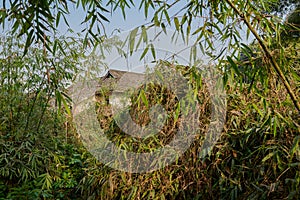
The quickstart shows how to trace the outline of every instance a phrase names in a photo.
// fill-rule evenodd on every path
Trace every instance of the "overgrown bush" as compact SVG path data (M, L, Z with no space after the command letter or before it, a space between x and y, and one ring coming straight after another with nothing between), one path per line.
M196 98L201 107L199 137L181 157L170 165L153 172L138 174L122 172L110 168L102 164L89 154L78 139L76 132L70 120L49 105L51 94L48 88L27 92L25 84L12 72L23 61L16 59L9 63L9 74L6 60L2 60L0 111L1 115L0 140L1 145L0 156L0 198L5 199L169 199L273 199L298 199L300 182L299 165L299 129L300 119L298 114L283 87L276 79L269 77L267 87L263 87L259 82L249 90L249 85L234 82L236 74L228 72L226 89L228 104L226 122L221 138L215 146L211 155L200 160L199 156L202 138L210 121L210 101L205 82L202 78L201 72L193 68L183 68L177 65L177 69L182 72L197 95ZM103 113L99 113L99 120L105 129L107 136L116 144L129 151L146 152L164 145L172 138L180 120L180 113L176 113L178 102L172 92L156 84L150 84L140 87L131 97L132 106L130 112L138 124L149 124L149 106L160 102L168 112L168 117L165 126L159 134L145 140L138 140L123 133L111 117L110 113L106 114L107 119L101 121ZM299 94L298 83L291 81L294 90ZM105 104L99 103L98 112L106 108ZM145 109L146 113L140 111Z
M271 199L298 199L300 195L299 190L300 183L299 148L300 139L299 134L300 115L295 109L284 88L276 79L269 77L268 86L263 88L259 81L249 91L249 85L237 83L235 73L227 73L227 112L226 123L221 138L215 146L211 155L203 159L199 158L202 139L201 136L193 143L187 152L172 164L156 171L147 173L137 174L118 171L100 164L91 168L86 168L85 175L80 184L80 189L84 198L99 199ZM124 150L139 152L150 151L163 145L160 141L168 141L176 128L173 116L166 123L166 127L158 134L147 140L141 140L126 135L112 119L107 120L106 133L115 144L121 146ZM136 119L138 124L148 124L150 115L141 112L149 109L150 104L166 102L175 106L172 111L176 110L176 102L172 103L174 99L172 94L160 87L151 84L140 88L132 97L131 116ZM209 123L210 101L204 84L197 84L201 78L201 73L193 68L186 70L181 69L195 90L198 90L197 100L201 102L203 114L199 119L204 133ZM99 117L101 121L101 112Z
M22 57L22 53L13 50L12 46L3 46L0 63L0 79L1 83L0 96L0 199L150 199L295 199L299 199L300 175L300 152L299 147L300 117L283 85L276 79L272 70L268 71L268 63L261 58L255 65L249 64L250 68L240 69L232 67L223 74L227 95L227 106L226 121L221 138L215 146L210 156L200 159L199 155L203 137L210 121L210 97L201 73L194 68L186 68L179 65L174 67L183 74L194 92L193 100L199 101L201 113L198 117L200 123L199 136L186 152L172 164L153 172L139 174L117 171L102 164L89 154L77 137L78 136L69 116L57 111L61 104L68 105L63 95L64 81L73 75L63 68L56 70L49 68L50 59L46 59L41 51L35 51L35 60L28 56ZM100 100L97 110L100 124L109 139L126 150L138 152L149 152L168 143L180 125L180 114L177 110L179 104L174 93L166 88L151 83L141 87L132 94L130 113L137 124L146 125L150 123L150 106L158 103L162 104L168 115L166 122L160 133L144 140L128 136L117 125L110 112L110 106ZM292 44L284 49L286 55L283 69L295 94L300 97L299 82L299 60L296 56L299 46ZM282 53L274 51L274 57L280 61ZM76 63L66 62L64 66L72 67ZM243 81L244 75L251 81ZM164 65L175 66L166 61ZM56 103L50 104L55 96ZM253 71L253 67L261 67ZM243 60L238 61L243 64Z
M84 165L83 161L87 155L74 136L74 132L70 131L66 116L58 110L58 106L60 102L56 101L57 108L55 106L55 101L54 96L61 99L63 90L63 81L66 81L71 74L59 70L47 73L50 61L43 54L38 48L31 49L33 56L22 56L22 52L17 51L21 44L17 40L8 37L6 38L1 38L0 81L0 147L0 198L5 199L43 199L47 198L58 199L72 198L78 196L76 192L76 187L81 179ZM64 64L70 63L65 68L71 67L72 62L65 62Z

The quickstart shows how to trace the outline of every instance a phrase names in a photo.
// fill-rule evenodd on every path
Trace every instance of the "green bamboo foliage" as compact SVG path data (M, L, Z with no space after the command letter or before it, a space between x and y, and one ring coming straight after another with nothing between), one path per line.
M239 86L227 84L228 106L226 124L221 138L215 147L211 155L203 160L198 159L198 155L205 132L210 121L210 100L205 81L201 77L201 72L193 68L188 69L180 65L175 65L186 77L196 93L196 99L200 102L202 115L198 116L201 127L199 131L199 137L192 145L188 151L169 166L156 171L142 174L133 174L114 170L99 164L100 168L87 168L86 174L80 183L80 189L82 194L96 199L101 198L120 199L168 199L172 198L185 199L195 198L202 199L220 198L225 199L253 199L284 198L293 199L299 197L299 161L297 155L299 155L299 119L290 99L286 97L286 91L282 85L271 88L267 91L261 90L259 85L249 91L248 85ZM106 133L111 140L122 149L137 152L149 152L168 143L180 123L179 120L182 113L178 112L179 103L171 100L175 97L163 88L152 83L139 89L132 97L133 106L130 113L137 123L141 125L149 123L149 108L154 104L159 102L164 106L172 108L172 112L167 115L166 127L160 133L147 138L141 139L127 136L112 120L107 121L109 128ZM234 74L228 73L228 82L232 82L236 78ZM173 64L163 61L164 65L174 66ZM273 101L280 101L281 103L274 106Z
M0 71L0 198L7 199L203 199L299 199L300 176L299 169L300 154L299 147L300 137L299 97L300 95L299 38L296 33L300 32L296 16L298 9L297 1L289 1L295 4L296 10L284 21L272 13L280 10L276 1L271 0L243 1L239 0L213 1L159 1L143 0L139 2L121 0L104 2L91 0L69 1L54 0L50 1L4 1L0 10L0 24L4 27L11 24L12 29L6 34L14 36L1 38ZM81 70L77 64L88 58L83 47L106 48L103 24L109 20L106 14L121 10L125 19L127 9L136 7L144 12L145 16L152 19L151 23L134 29L129 34L127 43L120 44L117 40L119 53L124 54L120 46L128 44L130 55L144 43L146 47L139 58L143 59L149 53L155 60L157 56L156 47L149 40L147 33L152 26L161 29L161 33L167 32L168 27L174 29L173 41L179 35L186 43L190 42L190 36L194 36L197 40L192 46L190 56L191 66L186 67L174 62L162 61L163 65L174 68L184 75L192 91L188 100L199 102L200 106L198 137L186 152L170 165L153 172L138 174L117 171L104 165L90 154L82 144L71 121L68 98L65 94L67 83L74 80ZM150 107L157 103L161 104L167 112L165 124L158 134L154 134L142 139L131 137L122 132L112 117L109 106L99 100L95 109L98 114L99 123L108 138L122 149L135 152L150 152L167 145L174 135L175 130L180 128L180 118L185 115L180 111L183 106L189 107L189 102L178 102L173 92L154 83L150 83L139 88L131 97L132 106L129 112L136 123L143 125L150 123ZM205 55L210 57L223 77L228 102L225 125L220 139L214 147L210 156L199 160L201 145L210 122L211 102L203 74L195 65L199 64L197 58L198 48ZM69 6L83 7L86 12L84 22L87 26L83 39L60 37L57 28L61 22L69 25L66 17L69 12ZM58 109L49 106L53 97ZM156 75L160 77L163 71L158 67ZM241 41L245 38L251 40L255 38L252 43ZM56 62L56 57L63 58L61 62ZM181 2L185 5L177 9ZM103 91L104 97L107 91Z

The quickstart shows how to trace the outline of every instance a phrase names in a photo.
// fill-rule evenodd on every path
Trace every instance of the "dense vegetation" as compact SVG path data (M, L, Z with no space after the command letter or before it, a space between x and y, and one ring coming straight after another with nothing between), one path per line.
M155 9L152 23L149 27L143 26L131 31L127 42L130 55L142 41L147 45L141 57L150 52L155 59L155 47L147 40L147 29L152 26L160 27L164 31L168 25L173 25L178 33L186 40L191 34L198 35L197 41L205 55L210 55L221 75L227 95L226 121L220 138L214 147L211 154L203 158L199 157L203 137L210 121L211 103L203 73L196 67L196 53L191 48L191 66L183 66L175 61L157 62L156 73L162 73L160 64L175 69L183 75L194 92L193 99L201 105L199 119L200 126L199 137L183 155L170 165L152 172L138 174L119 171L106 166L95 158L84 146L73 122L70 108L71 103L66 91L69 83L82 74L82 66L91 67L96 50L88 55L84 54L89 46L104 48L111 48L100 36L101 22L108 20L103 14L110 11L100 1L77 1L88 13L84 22L88 23L85 40L56 36L56 29L59 23L69 11L67 1L30 1L23 3L11 1L0 10L0 21L2 25L12 20L13 28L1 39L0 68L0 199L300 199L300 127L299 100L300 92L299 23L296 16L299 11L299 1L288 1L295 5L295 10L284 22L272 14L281 12L282 1L202 1L189 1L180 16L169 16L168 12L178 1L171 5L164 1L141 1L140 9L144 9L146 17L149 9ZM177 110L179 104L171 91L154 83L139 88L131 97L132 106L129 112L137 123L143 125L149 123L149 107L160 102L168 112L168 118L160 133L144 140L130 137L123 132L114 121L110 112L110 106L99 100L94 109L97 113L100 126L104 129L108 138L123 149L136 152L149 152L168 143L180 125L180 114ZM248 45L242 43L239 29L241 21L247 24L246 37L251 33L256 37L253 43ZM108 1L114 10L121 9L126 15L126 9L134 5L133 1ZM227 45L228 49L222 49L216 55L214 40L218 40ZM199 16L205 18L204 25L193 30L193 22ZM110 88L106 88L100 94L109 95ZM93 67L88 69L88 74L93 73ZM140 35L139 43L134 41Z
M188 78L189 82L197 93L197 99L201 104L199 120L202 127L198 130L200 135L188 151L173 164L157 171L144 174L134 174L108 169L110 173L100 168L96 173L93 169L84 181L90 184L89 180L93 182L93 187L86 186L85 195L92 195L98 198L111 199L125 198L134 199L219 199L280 199L284 198L295 199L299 198L299 114L294 108L292 103L286 96L284 88L277 83L276 79L269 79L272 88L261 88L260 83L249 91L249 85L243 86L234 83L236 78L228 74L229 83L227 87L228 102L226 124L221 138L214 148L212 155L202 160L199 156L203 139L203 135L207 130L210 120L210 114L211 110L208 91L204 84L197 82L201 77L201 73L194 68L187 69L181 65L176 66ZM152 151L170 141L176 132L180 118L175 117L178 102L174 101L172 94L159 86L150 84L146 87L142 87L137 94L133 95L132 102L131 115L136 118L136 122L142 125L149 123L149 105L139 97L145 94L149 104L161 103L165 108L172 107L166 125L160 133L152 137L138 140L127 135L113 122L111 113L103 115L105 107L99 107L99 120L103 127L109 127L105 133L117 145L129 151L139 152ZM173 67L173 64L163 62L165 66ZM108 178L103 181L103 176Z
M132 174L111 169L96 161L85 149L77 138L74 129L64 123L66 119L47 107L47 101L43 97L46 93L40 92L38 96L28 97L22 91L10 97L15 99L13 105L9 104L5 98L1 98L3 119L1 129L1 188L2 198L17 199L22 197L30 199L43 198L96 198L109 199L130 198L134 199L145 198L179 198L225 198L240 199L283 198L296 199L299 195L300 176L299 171L299 115L288 98L284 90L275 79L269 79L273 88L260 88L259 84L253 89L249 91L248 87L234 85L234 78L228 74L231 83L227 85L228 105L227 118L222 137L215 147L211 156L201 160L198 155L201 144L201 138L194 142L189 150L173 164L157 171L144 174ZM123 134L112 119L106 118L106 123L101 125L110 127L107 131L108 137L119 144L126 144L127 150L141 152L156 148L172 138L174 121L173 116L167 123L162 135L157 135L153 138L143 141L137 141ZM209 123L209 97L205 88L195 84L197 79L201 79L201 74L193 73L193 68L185 72L191 83L198 88L198 100L203 102L201 110L206 114L200 118L204 133ZM157 103L162 100L167 107L177 102L170 101L172 94L160 98L167 93L162 88L148 87L145 92L149 101ZM133 116L139 116L139 123L144 123L150 118L145 113L141 114L141 110L147 110L145 103L135 94L132 100L137 103L133 108ZM21 87L16 83L14 89ZM26 119L30 116L31 120Z

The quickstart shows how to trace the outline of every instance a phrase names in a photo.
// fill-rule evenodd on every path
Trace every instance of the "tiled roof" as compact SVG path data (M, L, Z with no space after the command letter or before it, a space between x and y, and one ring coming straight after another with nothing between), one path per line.
M101 78L100 86L107 86L111 87L112 86L114 87L110 89L114 91L115 92L123 92L132 87L137 86L144 80L145 76L145 75L140 73L123 71L117 70L109 70L106 75Z
M103 87L109 87L110 90L116 92L121 93L125 91L133 86L138 86L140 82L144 79L145 75L140 73L130 72L118 70L116 70L110 69L104 76L99 79L95 79L87 80L74 84L70 87L69 87L67 91L68 95L72 98L73 102L76 103L83 101L90 97L96 95L94 94L99 94L99 90Z

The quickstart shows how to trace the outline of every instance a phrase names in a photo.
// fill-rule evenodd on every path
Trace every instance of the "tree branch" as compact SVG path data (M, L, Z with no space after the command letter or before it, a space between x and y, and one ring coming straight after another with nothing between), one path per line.
M267 58L270 62L272 66L275 70L278 76L279 76L285 87L293 102L293 103L298 111L300 112L300 106L299 101L298 101L296 96L292 90L288 82L288 81L283 73L280 68L274 57L272 56L271 52L268 48L267 46L254 28L249 21L241 11L237 9L233 3L229 0L226 0L226 1L230 6L243 20L249 29L258 41L265 54Z

